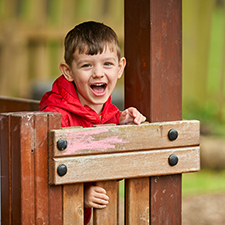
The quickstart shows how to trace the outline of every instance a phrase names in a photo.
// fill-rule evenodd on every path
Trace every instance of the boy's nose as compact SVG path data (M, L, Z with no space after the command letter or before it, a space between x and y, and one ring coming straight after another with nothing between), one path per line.
M96 67L93 72L93 78L100 78L104 76L104 71L100 68Z

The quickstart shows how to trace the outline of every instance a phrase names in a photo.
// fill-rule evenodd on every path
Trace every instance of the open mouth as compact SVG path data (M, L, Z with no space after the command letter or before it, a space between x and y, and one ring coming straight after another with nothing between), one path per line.
M98 84L93 84L90 86L92 91L96 96L100 96L105 94L106 89L107 85L106 83L96 83Z

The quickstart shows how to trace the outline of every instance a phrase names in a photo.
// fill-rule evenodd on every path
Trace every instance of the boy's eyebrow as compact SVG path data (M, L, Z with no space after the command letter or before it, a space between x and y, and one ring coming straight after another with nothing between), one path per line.
M92 59L88 59L84 58L86 59L80 59L77 61L77 65L84 64L82 63L87 63L91 61L92 61ZM112 61L116 62L117 60L117 58L113 57L105 57L107 58L103 58L102 61Z
M88 62L90 60L82 60L84 59L80 60L77 62L77 66L78 65Z
M116 61L116 58L114 57L108 57L104 58L104 61L108 61L106 60L112 61L110 60Z

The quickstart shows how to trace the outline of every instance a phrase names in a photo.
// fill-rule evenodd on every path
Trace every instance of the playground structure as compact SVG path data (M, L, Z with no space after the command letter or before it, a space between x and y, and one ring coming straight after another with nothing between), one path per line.
M200 167L199 146L199 121L182 121L181 81L182 77L181 58L182 51L181 0L143 0L138 2L134 0L125 0L125 56L127 60L127 67L125 73L125 107L135 106L145 115L150 123L141 125L111 126L88 128L61 129L59 114L39 112L32 112L38 103L34 103L33 108L24 103L14 110L7 108L8 100L0 104L5 106L4 112L14 111L31 110L31 112L24 112L6 113L1 115L1 133L0 137L2 177L2 224L83 224L83 182L95 181L106 189L111 201L108 207L103 210L94 210L93 217L93 224L116 224L118 217L117 207L118 185L117 179L125 179L126 194L125 201L125 224L166 224L181 224L181 177L183 172L198 171ZM80 135L87 137L91 140L91 147L85 147L86 142L80 142ZM58 144L60 138L67 147L61 148ZM91 165L92 170L86 168L87 162ZM102 146L97 151L93 146ZM10 102L10 106L17 104ZM99 166L95 166L97 161ZM79 138L70 138L75 136Z

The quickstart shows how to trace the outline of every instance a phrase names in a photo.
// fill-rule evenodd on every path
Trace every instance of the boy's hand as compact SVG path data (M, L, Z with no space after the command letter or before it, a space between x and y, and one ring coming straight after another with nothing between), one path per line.
M141 114L137 109L133 107L129 107L128 109L124 110L121 114L119 122L119 124L125 124L131 122L135 122L133 123L139 124L145 121L146 119L146 117Z
M103 188L96 186L90 186L86 188L85 189L85 197L84 201L85 207L90 208L97 208L101 209L106 207L109 202L109 198L106 194L105 188L104 190Z

